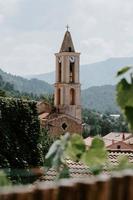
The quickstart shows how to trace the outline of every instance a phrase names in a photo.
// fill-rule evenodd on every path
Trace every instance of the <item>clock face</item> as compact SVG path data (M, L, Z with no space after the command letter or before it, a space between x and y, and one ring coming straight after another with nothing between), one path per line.
M70 56L70 58L69 59L72 64L75 60L75 57L74 56Z
M58 57L58 62L61 63L62 59L61 57Z

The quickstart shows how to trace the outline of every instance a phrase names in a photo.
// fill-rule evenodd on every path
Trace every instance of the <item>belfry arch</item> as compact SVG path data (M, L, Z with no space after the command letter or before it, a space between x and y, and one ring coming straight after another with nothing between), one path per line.
M74 63L70 62L70 83L73 83L74 81Z
M61 103L61 91L60 87L57 91L57 105L60 105Z
M61 63L59 63L59 67L58 74L59 78L58 76L58 81L61 82L62 71L62 67Z
M70 90L70 105L75 105L75 91L72 87Z

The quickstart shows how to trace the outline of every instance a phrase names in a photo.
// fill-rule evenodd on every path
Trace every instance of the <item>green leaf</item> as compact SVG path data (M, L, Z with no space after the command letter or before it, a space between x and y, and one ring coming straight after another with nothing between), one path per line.
M126 80L127 79L123 79L118 83L117 88L117 101L121 108L122 109L123 109L127 106L131 106L132 108L133 104L133 84L129 84Z
M49 158L56 153L58 148L59 148L60 144L60 140L56 140L52 145L49 150L50 151L46 154L45 158L48 159Z
M124 74L132 68L128 66L123 68L117 72L117 76L123 75Z
M95 148L93 149L97 148L95 149L100 148L104 148L105 146L103 139L100 137L98 136L93 139L90 149L91 148Z
M70 141L69 140L67 148L65 152L66 157L67 157L75 161L78 161L83 153L84 153L86 148L83 138L79 135L77 134L73 134L75 135L72 135Z
M100 166L105 164L105 163L107 159L107 153L106 149L100 149L102 150L98 149L90 149L84 153L82 159L83 162L84 160L84 163L90 167L94 167L100 165Z
M125 114L127 119L129 123L129 130L130 128L133 133L133 107L126 106L125 109Z
M129 160L128 156L122 155L123 156L119 156L117 160L118 160L118 164L117 165L112 167L112 171L113 170L117 171L116 170L118 171L126 169L133 169L133 164L129 162Z
M106 149L103 141L102 138L98 137L97 137L93 139L92 144L88 150L84 153L81 159L81 160L85 165L89 166L90 169L93 174L95 174L99 172L103 169L103 167L107 161L108 156L107 151Z
M48 153L46 154L45 159L45 164L44 162L45 167L51 168L52 167L56 169L58 171L59 171L61 166L66 163L65 156L65 154L64 153L67 147L69 139L70 139L70 134L69 133L65 134L66 135L60 137L60 139L55 141L50 148Z
M9 179L7 177L4 171L0 170L0 186L6 186L11 185L11 183Z

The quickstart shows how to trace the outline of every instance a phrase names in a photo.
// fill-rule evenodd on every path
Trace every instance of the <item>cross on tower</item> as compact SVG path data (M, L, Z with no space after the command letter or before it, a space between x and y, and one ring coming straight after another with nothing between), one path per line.
M67 27L67 31L68 31L70 27L69 27L67 23L66 29Z

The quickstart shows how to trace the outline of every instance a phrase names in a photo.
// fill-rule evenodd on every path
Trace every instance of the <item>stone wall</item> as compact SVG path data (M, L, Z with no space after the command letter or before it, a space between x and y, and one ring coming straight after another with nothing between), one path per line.
M47 125L48 131L49 129L50 134L55 135L61 135L66 133L67 132L71 133L71 134L75 133L80 134L82 133L82 124L78 123L77 121L66 116L61 116L63 117L59 117L51 120L48 120Z

